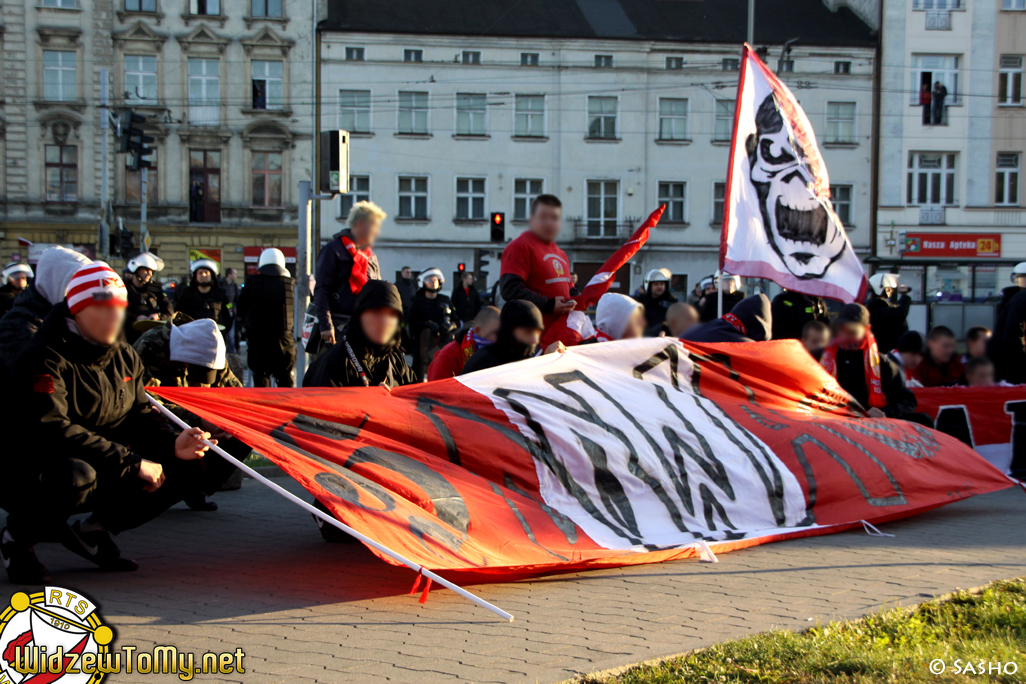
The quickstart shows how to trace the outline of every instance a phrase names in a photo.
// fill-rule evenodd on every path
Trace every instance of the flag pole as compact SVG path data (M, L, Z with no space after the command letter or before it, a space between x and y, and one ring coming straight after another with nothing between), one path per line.
M234 464L244 472L303 509L396 561L406 566L432 581L440 584L482 607L510 622L514 620L513 616L483 599L436 574L383 545L367 537L328 514L319 510L232 456L220 447L208 440L200 441L223 458ZM189 425L149 395L149 401L167 418L183 429L191 429Z
M717 279L717 300L718 304L717 309L717 316L722 317L724 312L723 311L723 274L722 267L719 272L719 276Z

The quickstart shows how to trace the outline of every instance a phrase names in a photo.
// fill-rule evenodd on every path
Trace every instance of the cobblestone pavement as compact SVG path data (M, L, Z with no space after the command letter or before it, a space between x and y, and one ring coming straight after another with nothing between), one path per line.
M86 568L76 556L50 544L39 549L58 584L83 591L99 601L106 620L119 629L119 642L147 649L162 643L195 652L245 650L246 675L199 675L195 681L241 681L249 684L331 682L561 682L577 675L677 653L775 627L800 629L819 621L855 617L893 604L917 602L953 590L1026 574L1026 496L1016 489L970 499L881 528L896 537L871 537L861 531L776 543L722 555L718 564L683 561L555 576L530 581L476 586L473 591L517 616L511 625L444 589L433 592L425 606L409 595L414 573L384 564L361 545L323 543L309 515L249 479L241 491L218 493L219 513L195 513L179 505L148 526L118 538L126 554L142 563L140 572L117 576ZM172 676L121 676L111 681L179 681ZM289 479L279 479L295 492L299 487Z

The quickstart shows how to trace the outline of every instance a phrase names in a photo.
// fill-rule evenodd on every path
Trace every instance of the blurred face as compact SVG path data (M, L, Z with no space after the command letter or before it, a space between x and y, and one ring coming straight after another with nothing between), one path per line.
M474 281L474 276L468 273L463 275L462 280L464 287L468 287L472 285Z
M540 343L541 335L541 330L529 327L519 327L514 329L514 338L521 344L529 346L535 346Z
M1021 287L1026 287L1026 274L1021 275L1017 275L1013 277L1013 281L1016 286Z
M376 240L380 234L381 224L381 220L376 217L368 217L362 220L357 221L351 229L357 245L363 247L372 247Z
M967 352L969 357L976 357L985 356L986 349L988 342L992 335L990 331L981 334L974 340L967 341Z
M804 334L801 340L803 346L810 354L818 352L824 349L829 345L830 339L830 335L829 330L811 330Z
M893 296L894 292L894 288L890 287L884 287L883 290L883 296L887 298L891 298Z
M927 346L934 361L943 364L949 362L955 353L956 342L954 337L942 336L935 339L927 341Z
M196 271L196 281L201 284L208 284L212 283L213 279L213 275L212 271L206 268L201 268Z
M28 281L27 275L23 273L18 273L8 278L9 283L19 290L24 290L27 285Z
M837 326L836 337L838 341L841 345L851 345L860 344L866 335L866 326L855 323L846 323Z
M655 297L659 297L663 295L666 291L666 283L661 281L657 282L650 283L650 290L651 294Z
M644 334L646 321L642 307L637 307L630 316L625 327L621 339L635 339L643 337Z
M922 363L923 355L917 352L900 352L903 364L908 370L912 370L918 367Z
M716 284L709 284L705 286L704 293L706 295L713 294L717 292Z
M202 366L191 364L184 364L184 370L187 387L210 387L216 379L217 374L215 370Z
M531 216L529 222L529 228L533 233L544 241L549 242L555 241L560 233L562 213L562 208L544 204L538 204Z
M698 314L694 307L686 304L679 304L671 307L667 314L667 324L673 337L679 337L698 322Z
M402 269L401 274L402 278L407 279L411 278L412 276L412 270L408 267Z
M151 269L144 267L139 267L132 276L138 285L143 285L150 282L153 273Z
M500 321L497 318L474 328L474 334L484 339L494 342L497 338Z
M435 291L440 289L441 285L440 279L436 276L430 276L424 280L424 287L428 290Z
M360 321L364 334L371 343L383 346L394 338L399 329L399 313L392 309L385 307L368 310L361 314Z
M988 364L975 367L971 372L967 372L966 378L968 386L973 387L985 387L994 385L994 369L993 365Z
M734 293L737 289L737 285L735 280L732 278L724 281L724 293Z
M75 322L83 336L94 343L106 346L112 345L117 339L124 325L125 313L125 308L121 307L92 305L85 308L74 317Z

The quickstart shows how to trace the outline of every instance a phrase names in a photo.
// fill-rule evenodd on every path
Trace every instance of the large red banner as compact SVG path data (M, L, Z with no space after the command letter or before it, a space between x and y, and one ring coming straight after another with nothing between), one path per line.
M695 555L695 541L704 539L717 552L789 537L821 534L907 516L970 496L1009 487L1012 482L958 440L909 422L863 418L840 387L793 341L746 344L697 345L661 338L591 345L461 377L388 391L383 388L282 390L153 388L154 392L219 425L273 460L345 523L427 568L495 579L582 568L643 563Z

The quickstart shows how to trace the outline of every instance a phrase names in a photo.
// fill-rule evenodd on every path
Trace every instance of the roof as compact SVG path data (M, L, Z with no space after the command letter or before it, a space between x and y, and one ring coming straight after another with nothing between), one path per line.
M322 31L433 35L644 40L698 43L742 43L746 36L747 0L328 0L328 17L318 25ZM846 7L832 12L821 0L757 0L755 44L781 44L791 38L799 37L798 45L841 46L872 46L876 44L876 35L869 26Z

